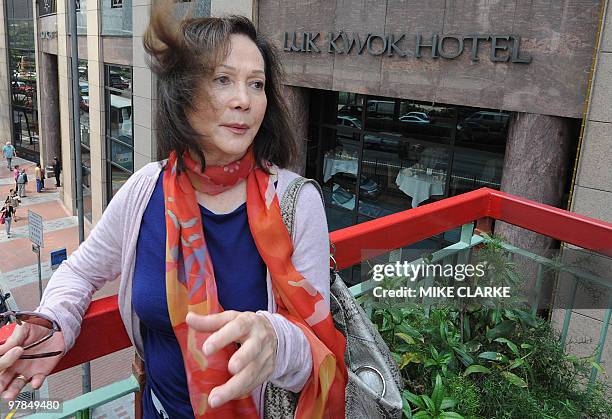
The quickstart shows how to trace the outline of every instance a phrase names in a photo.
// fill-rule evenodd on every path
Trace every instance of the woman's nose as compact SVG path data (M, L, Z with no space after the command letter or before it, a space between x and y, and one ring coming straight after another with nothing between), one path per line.
M231 101L231 108L239 108L245 110L249 109L251 100L246 84L240 83L236 83L235 87Z

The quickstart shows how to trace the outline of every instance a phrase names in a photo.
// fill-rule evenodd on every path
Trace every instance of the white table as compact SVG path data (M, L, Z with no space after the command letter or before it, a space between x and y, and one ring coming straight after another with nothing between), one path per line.
M329 156L325 155L324 160L324 169L323 174L324 182L327 182L334 174L342 172L357 175L358 167L358 160L355 158L340 158L333 156Z
M396 183L400 190L412 198L412 207L415 208L419 206L419 204L428 199L433 195L444 195L445 183L436 179L431 175L414 174L410 175L408 173L408 169L404 169L400 170L396 179Z

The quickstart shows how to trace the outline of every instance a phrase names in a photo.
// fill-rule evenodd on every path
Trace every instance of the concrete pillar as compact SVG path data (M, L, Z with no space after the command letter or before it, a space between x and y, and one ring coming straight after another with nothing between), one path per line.
M298 147L298 155L296 159L296 166L290 169L304 176L306 167L307 144L308 134L309 107L310 93L308 89L300 87L290 86L283 86L284 96L292 118L295 137Z
M585 129L578 155L578 162L569 205L569 211L608 222L612 222L612 171L609 166L612 159L612 109L610 105L612 97L612 1L603 2L604 11L595 63L592 85L588 95L588 109L585 120ZM595 351L599 338L607 305L606 300L610 295L610 291L589 284L592 295L602 295L601 300L596 304L574 306L568 337L568 351L581 356L589 356ZM595 253L577 249L568 245L563 254L563 261L581 259L580 267L603 278L609 278L612 270L612 259ZM611 386L612 376L609 372L612 368L612 327L609 327L602 351L601 365L609 374L597 376ZM552 315L558 329L560 329L566 312L559 307Z
M156 89L156 76L152 73L147 64L147 56L143 46L143 35L149 22L150 8L153 1L147 0L133 2L132 10L133 22L133 47L132 51L133 73L132 89L134 158L134 171L138 170L148 163L156 159L156 134L154 120L157 100Z
M57 60L57 56L45 53L40 53L41 62L38 67L44 75L45 83L39 83L40 134L43 139L41 142L41 156L44 164L52 164L54 156L59 156L61 152L60 124L59 115L58 67Z
M4 143L11 140L12 126L12 120L10 102L11 102L10 77L10 66L8 57L8 38L5 9L6 7L5 0L0 0L0 131L2 135L0 142Z
M573 131L571 122L565 118L535 114L515 113L510 121L501 186L502 191L545 204L558 207L562 205L567 170ZM510 244L545 257L553 257L555 252L551 250L555 243L554 239L501 222L496 222L494 233L501 236ZM526 280L526 290L533 290L537 271L537 264L521 259L517 265L520 273ZM541 303L547 304L553 286L546 280L541 296L545 296Z
M101 44L102 40L101 36L100 3L96 1L87 1L87 47L89 98L90 154L91 171L90 175L92 204L92 223L94 224L99 220L106 205L106 194L105 171L106 167L105 154L105 112L103 100L104 96L104 64L101 56L102 52Z
M513 194L535 201L554 206L560 206L562 202L568 161L572 140L571 135L573 131L571 122L565 118L537 114L515 113L510 122L505 156L501 190Z

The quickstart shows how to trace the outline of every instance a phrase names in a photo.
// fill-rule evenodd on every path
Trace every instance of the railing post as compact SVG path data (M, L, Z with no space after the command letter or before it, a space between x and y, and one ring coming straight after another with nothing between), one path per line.
M601 327L598 345L596 349L596 352L594 361L598 364L600 363L607 335L609 325L612 315L612 308L608 308L605 313L602 325ZM597 369L594 365L590 373L589 385L589 393L595 384L596 378L598 373ZM612 303L612 296L609 301L608 307L610 307Z
M134 415L135 419L143 419L142 408L142 396L146 378L144 365L144 361L140 357L136 351L132 365L132 372L138 383L140 387L139 391L135 393L134 404Z
M568 308L565 309L565 313L561 336L560 339L560 343L561 347L565 350L565 346L566 340L569 330L570 322L575 301L578 283L578 278L574 277L574 281L572 285L570 294L571 296L571 301Z
M538 267L536 280L535 287L535 292L534 299L531 311L532 315L536 316L537 312L541 293L542 283L544 273L543 264L539 262Z
M476 222L476 228L474 229L474 233L480 235L481 233L485 233L490 235L492 233L493 223L493 219L489 217L485 217L478 219Z

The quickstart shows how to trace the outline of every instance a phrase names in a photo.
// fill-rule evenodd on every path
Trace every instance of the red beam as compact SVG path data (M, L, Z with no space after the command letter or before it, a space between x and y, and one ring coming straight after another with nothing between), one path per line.
M599 220L587 217L554 207L529 200L498 191L487 189L491 197L490 217L509 223L546 236L612 257L612 224Z
M362 260L362 253L364 249L378 251L368 252L368 256L372 257L414 243L432 236L455 228L488 215L489 211L490 192L485 189L480 189L433 203L335 231L330 234L330 241L336 245L336 251L335 258L338 264L338 269L342 269L358 263Z
M52 373L55 373L132 346L132 344L126 332L118 310L117 295L100 299L92 302L84 318L81 328L81 332L74 346L62 359Z
M376 250L369 257L409 245L475 220L490 217L591 250L612 256L612 224L597 220L486 188L468 193L336 231L330 234L330 239L337 247L335 256L340 270L360 262L363 250ZM54 373L132 346L118 312L117 295L92 302L82 324L81 332L74 347L60 362ZM0 341L10 333L9 328L0 328Z

